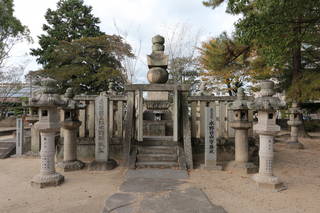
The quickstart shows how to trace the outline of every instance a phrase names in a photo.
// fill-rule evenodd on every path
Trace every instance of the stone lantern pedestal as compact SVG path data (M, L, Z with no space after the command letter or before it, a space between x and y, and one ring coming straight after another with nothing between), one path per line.
M81 123L80 121L65 120L60 123L62 128L65 130L64 133L64 155L63 162L58 163L58 167L63 168L65 172L79 170L83 168L85 164L77 159L77 135L76 137L77 129L80 127Z
M292 103L292 107L289 110L290 114L290 118L288 122L288 124L291 128L291 131L290 136L291 136L287 145L288 148L297 149L302 149L304 148L303 144L299 142L298 137L299 126L303 125L302 124L301 112L299 108L298 107L297 103Z
M33 99L31 105L39 108L39 121L35 124L37 129L40 131L41 143L41 148L40 152L41 162L40 173L34 177L31 181L31 185L37 187L42 188L50 186L56 186L62 184L65 177L55 171L55 138L60 129L59 120L59 116L57 108L62 102L59 95L54 94L54 87L57 83L51 79L45 79L42 86L46 87L39 99Z
M32 186L42 188L52 186L57 186L63 183L64 181L64 176L60 174L55 171L55 137L57 132L55 131L46 130L42 130L40 131L41 139L41 149L40 153L41 161L40 173L32 178L31 183Z
M235 129L235 160L227 164L227 170L231 170L237 172L247 174L251 174L257 172L257 168L252 162L248 162L248 129L252 128L252 123L248 119L248 101L246 100L244 92L242 88L239 88L237 94L237 99L233 103L230 108L234 111L234 120L230 123L231 127Z
M259 187L272 189L278 191L286 188L283 184L279 179L279 178L273 175L273 160L274 150L273 152L274 137L276 133L280 131L280 126L276 125L276 110L280 108L280 100L277 98L271 96L275 93L273 92L274 84L272 81L265 81L261 83L261 95L263 96L258 98L254 101L253 106L258 112L258 123L252 127L259 136L260 147L259 148L259 173L253 176L253 180L256 181Z

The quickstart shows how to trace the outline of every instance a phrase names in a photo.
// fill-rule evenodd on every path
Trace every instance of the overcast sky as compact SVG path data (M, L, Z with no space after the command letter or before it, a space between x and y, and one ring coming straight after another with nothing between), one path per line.
M151 53L151 37L157 34L168 35L178 24L183 25L190 26L193 32L201 31L201 40L205 40L211 37L219 35L222 31L232 32L233 28L233 23L236 21L237 17L226 14L223 6L214 10L203 6L201 0L104 0L85 0L85 4L93 6L93 14L101 20L100 29L108 34L127 34L126 39L130 43L134 50L141 46L140 56L143 62L145 59L145 55ZM58 0L14 0L15 8L15 16L25 25L30 29L34 42L33 44L22 43L17 45L11 53L11 58L8 63L19 65L26 65L25 73L31 70L35 70L42 67L36 63L35 58L29 55L29 49L38 47L38 43L37 36L43 33L42 26L45 22L44 16L47 9L50 8L55 9ZM146 77L147 67L141 63L135 77L135 82L138 83L146 82Z

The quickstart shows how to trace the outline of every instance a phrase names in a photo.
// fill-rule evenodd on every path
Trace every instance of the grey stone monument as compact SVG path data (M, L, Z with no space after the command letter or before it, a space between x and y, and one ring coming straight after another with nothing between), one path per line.
M17 118L16 121L16 156L21 156L23 153L24 137L24 126L23 119L21 118Z
M259 140L260 144L259 149L259 173L253 176L253 180L256 181L259 187L272 189L278 191L286 188L285 187L278 177L274 176L273 173L274 137L276 133L280 131L280 126L276 125L276 110L281 107L281 102L277 97L272 97L274 94L274 83L271 81L264 81L260 83L261 91L261 97L255 99L253 103L253 108L258 111L258 123L253 126L254 131L259 135Z
M116 167L117 163L113 160L109 158L109 143L110 139L109 130L109 119L108 113L109 111L109 106L108 97L103 93L95 99L95 160L88 165L88 169L91 170L110 170Z
M217 139L216 126L216 115L215 108L211 107L206 107L205 110L205 163L203 166L204 169L213 170L222 170L222 166L218 165L217 164L217 142L216 137Z
M226 169L246 174L257 173L257 167L252 163L248 161L248 129L252 128L252 123L248 119L248 103L243 89L239 88L237 92L237 98L230 107L231 110L233 110L234 117L231 123L231 127L235 129L235 161L229 162Z
M304 148L303 144L299 142L298 134L299 130L299 126L303 125L302 124L302 113L300 109L299 108L297 103L293 102L292 105L292 106L289 110L290 114L290 118L288 122L288 124L291 128L290 137L290 139L288 143L288 148L297 149L302 149Z
M81 123L78 118L79 109L84 109L85 105L77 103L72 99L75 95L72 89L68 88L65 94L65 106L60 107L64 113L64 120L60 122L61 126L64 130L64 157L63 161L58 164L59 167L64 169L65 172L70 171L80 170L84 167L84 163L77 159L77 131L80 127Z
M62 184L65 177L55 171L55 138L57 134L60 130L59 119L59 115L57 107L61 106L63 103L59 95L55 94L55 88L57 84L55 80L51 79L46 79L42 81L42 86L46 87L39 99L33 99L31 104L35 107L39 107L39 120L36 124L40 132L41 140L41 149L40 153L41 161L40 173L34 177L31 182L31 185L37 187L42 188L50 186L56 186Z

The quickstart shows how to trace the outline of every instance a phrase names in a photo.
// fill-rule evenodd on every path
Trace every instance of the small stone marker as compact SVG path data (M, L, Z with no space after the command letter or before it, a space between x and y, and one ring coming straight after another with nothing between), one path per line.
M16 156L21 156L23 152L24 135L24 126L23 119L21 118L17 118L16 121Z
M109 159L109 137L110 139L109 132L109 116L108 112L109 108L109 104L108 97L107 97L103 94L102 94L96 98L95 103L95 156L95 160L88 165L88 169L91 170L96 170L100 171L105 170L109 170L113 169L117 164L115 160Z
M223 167L217 165L217 150L216 131L216 116L215 109L212 107L205 107L205 162L204 167L205 169L216 170L221 170L222 168Z

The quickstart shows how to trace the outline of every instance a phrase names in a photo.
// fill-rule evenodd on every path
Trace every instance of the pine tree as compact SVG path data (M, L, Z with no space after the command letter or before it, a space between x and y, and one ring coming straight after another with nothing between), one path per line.
M35 49L31 49L31 55L37 56L37 62L41 64L46 68L50 68L55 53L53 52L55 48L59 43L59 41L65 41L70 42L73 40L82 38L87 37L94 37L104 35L104 33L100 31L100 29L98 25L100 22L99 18L93 16L92 11L92 7L84 5L83 0L60 0L57 4L57 9L55 10L48 9L45 15L45 18L48 24L44 24L42 28L46 33L39 36L39 42L40 48Z

